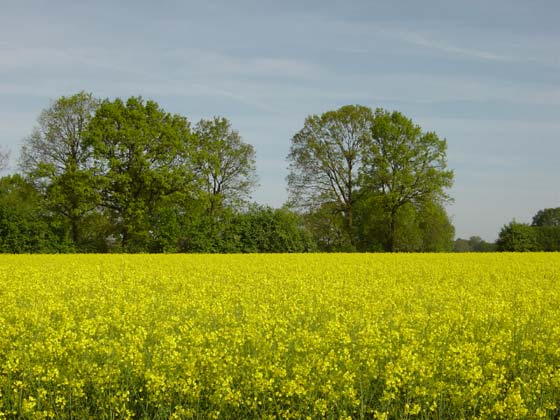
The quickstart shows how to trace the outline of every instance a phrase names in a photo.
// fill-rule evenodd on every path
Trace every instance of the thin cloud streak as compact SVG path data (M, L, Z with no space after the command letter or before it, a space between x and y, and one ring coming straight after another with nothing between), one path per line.
M488 51L451 45L435 41L430 39L417 33L397 32L392 32L391 34L414 45L424 47L432 50L476 59L507 62L519 60L516 58L507 56Z

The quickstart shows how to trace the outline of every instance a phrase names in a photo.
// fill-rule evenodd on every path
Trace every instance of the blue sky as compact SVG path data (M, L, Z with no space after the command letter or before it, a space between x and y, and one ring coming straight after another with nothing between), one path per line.
M305 117L352 103L401 111L427 130L432 130L448 140L448 163L455 172L455 185L449 192L455 200L448 209L460 238L475 235L494 241L501 227L512 219L529 222L538 209L560 206L560 2L554 1L349 1L134 1L3 1L0 19L0 146L11 149L13 171L22 138L29 134L41 110L57 97L86 90L101 98L138 95L158 101L165 110L187 116L193 122L216 115L227 117L247 142L256 146L260 185L253 199L277 207L285 201L286 158L292 135L302 127Z

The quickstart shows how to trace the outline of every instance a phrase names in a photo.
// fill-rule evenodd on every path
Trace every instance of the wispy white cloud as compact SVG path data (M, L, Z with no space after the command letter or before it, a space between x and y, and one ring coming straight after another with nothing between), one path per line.
M312 79L324 73L324 69L319 66L304 60L285 57L264 56L256 55L246 57L236 56L218 51L191 49L176 49L165 53L165 56L172 60L176 60L180 64L188 66L190 71L201 71L207 74L241 75L250 76L255 75L266 76L267 78L286 77L301 79Z
M190 49L154 51L141 48L125 51L97 48L41 48L0 44L0 74L20 75L9 82L0 82L0 94L11 94L55 96L75 90L98 88L95 94L111 96L122 94L207 96L224 98L265 111L273 111L265 97L276 91L281 92L282 88L274 89L285 80L305 82L326 73L321 67L304 60L255 54L248 57L236 56L218 51Z
M491 51L454 45L432 39L418 33L399 31L389 31L383 30L383 33L387 35L396 37L408 43L442 53L477 59L493 61L516 61L516 58Z
M560 40L553 37L544 37L540 33L529 39L519 36L514 33L508 33L507 41L503 40L489 39L489 35L484 33L472 33L468 36L456 36L451 39L449 30L439 30L432 28L409 30L402 25L370 24L358 24L351 22L336 20L331 24L335 31L344 35L353 37L360 40L357 45L337 45L332 48L338 51L353 52L357 54L370 54L378 51L411 53L402 47L420 47L417 53L422 51L444 56L468 59L484 62L523 63L539 63L560 66L560 54L551 55L550 51L556 49Z

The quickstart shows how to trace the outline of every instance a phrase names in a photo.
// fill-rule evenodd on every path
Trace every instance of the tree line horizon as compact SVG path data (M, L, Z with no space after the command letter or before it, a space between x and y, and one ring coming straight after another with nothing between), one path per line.
M243 252L370 252L531 251L560 249L560 216L555 209L544 209L531 226L513 221L502 228L498 241L493 245L475 237L454 240L455 230L444 206L452 200L447 191L453 184L453 171L447 167L447 142L432 131L425 131L400 112L357 105L349 105L306 118L302 128L292 137L288 157L288 200L280 209L251 202L251 193L257 185L255 148L244 140L228 119L218 116L193 123L183 116L166 112L155 101L134 97L101 100L84 91L73 95L60 97L40 113L37 124L23 140L16 173L0 178L0 252L10 253L117 252L195 252L218 253ZM0 170L6 167L8 153L0 151Z

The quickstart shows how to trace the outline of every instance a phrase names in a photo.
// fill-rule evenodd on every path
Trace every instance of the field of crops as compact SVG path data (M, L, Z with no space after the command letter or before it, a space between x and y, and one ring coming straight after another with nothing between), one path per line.
M453 419L558 418L560 414L560 254L398 255L314 254L310 255L148 255L0 256L0 418L49 419L178 419L189 418L272 419L393 419L408 418Z

